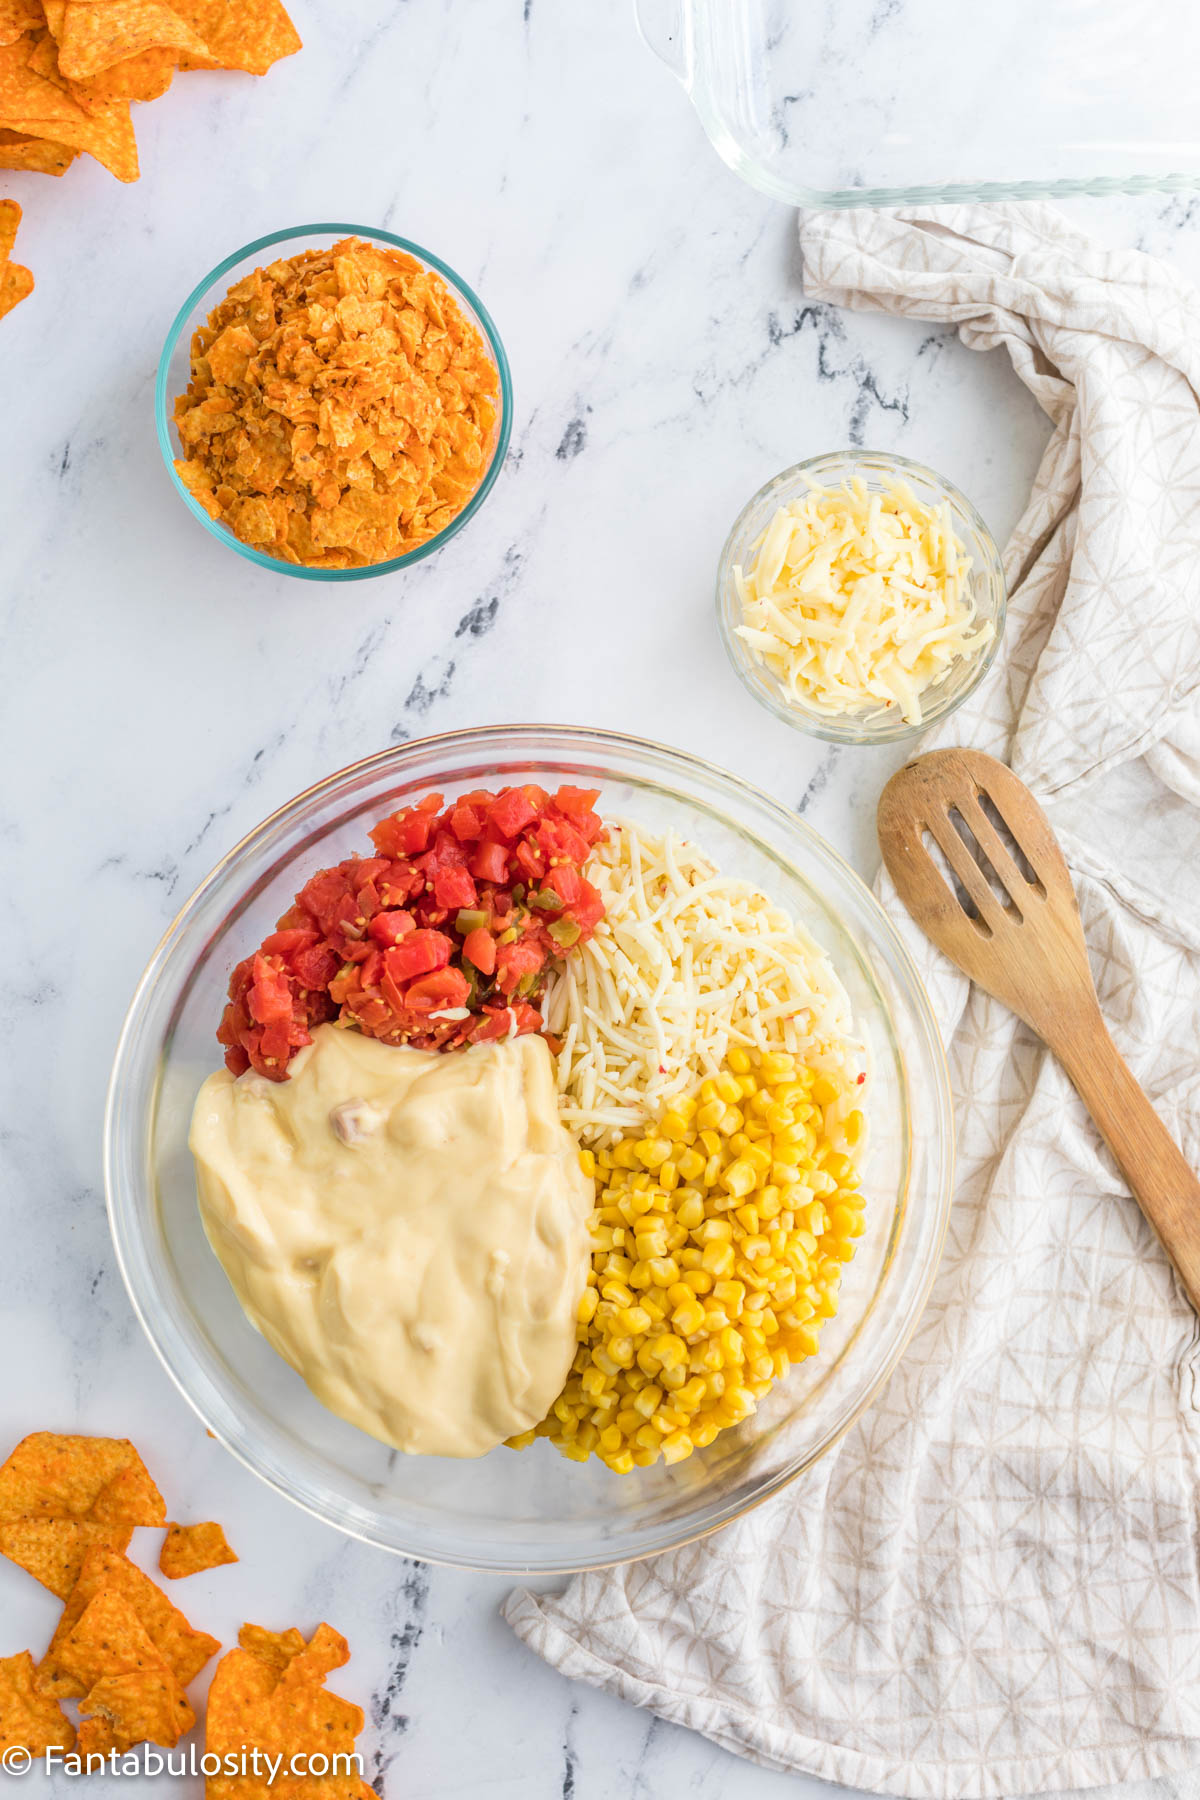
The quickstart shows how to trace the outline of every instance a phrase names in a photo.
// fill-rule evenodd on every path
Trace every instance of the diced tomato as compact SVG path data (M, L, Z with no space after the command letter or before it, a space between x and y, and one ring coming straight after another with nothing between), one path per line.
M493 842L485 842L480 844L470 864L471 873L479 880L496 883L504 882L507 878L508 860L508 852L503 845Z
M271 965L261 953L254 958L253 981L248 997L250 1014L257 1023L264 1025L291 1018L292 1013L292 996L287 976Z
M450 828L461 841L471 841L479 838L483 830L485 815L468 801L462 800L455 805L449 815Z
M537 973L544 965L546 953L538 944L527 938L513 943L498 945L497 952L496 979L501 992L507 995L513 992L524 976Z
M393 857L398 854L414 855L424 851L429 843L442 799L440 794L434 793L424 797L416 806L404 809L381 821L370 833L372 841L383 856Z
M522 875L526 881L539 881L547 871L545 859L536 846L523 839L516 847L514 855Z
M445 967L449 964L454 946L449 936L436 930L415 930L385 952L385 964L388 975L398 984L403 984L422 974Z
M464 940L462 949L464 958L483 974L489 976L495 972L497 956L495 937L484 927L477 927L468 933Z
M579 865L587 858L589 846L585 838L566 820L546 817L540 820L536 830L536 841L548 865L565 860Z
M264 939L261 949L263 953L280 955L285 957L319 942L321 934L317 929L296 926L277 930Z
M576 868L568 864L562 864L550 868L545 879L545 886L550 889L568 906L580 896L583 888L583 879Z
M605 909L603 901L594 886L584 878L581 882L581 892L578 898L571 904L568 916L574 920L580 927L582 942L592 934L596 926L604 916Z
M469 996L470 990L468 981L460 969L444 968L413 981L406 988L404 997L407 1007L418 1012L431 1012L464 1006Z
M447 910L475 906L477 895L475 883L467 869L460 867L438 868L433 877L433 892L438 906Z
M235 1076L252 1068L274 1080L285 1079L291 1057L318 1024L337 1019L384 1042L439 1050L543 1028L536 1001L549 969L570 952L549 930L559 917L576 923L583 943L604 913L600 896L580 871L604 827L593 809L598 793L564 785L553 798L534 782L495 793L475 789L443 809L441 796L434 793L380 821L371 833L375 855L351 858L314 873L259 950L234 969L217 1035Z
M539 810L528 788L513 788L506 790L493 801L489 815L490 820L506 837L513 838L526 826L538 817Z
M414 931L416 922L408 911L397 909L378 912L370 921L367 934L378 944L384 946L394 945L404 936Z
M297 981L307 990L325 990L335 976L340 966L339 958L334 952L324 946L310 946L296 953L291 960L291 969Z

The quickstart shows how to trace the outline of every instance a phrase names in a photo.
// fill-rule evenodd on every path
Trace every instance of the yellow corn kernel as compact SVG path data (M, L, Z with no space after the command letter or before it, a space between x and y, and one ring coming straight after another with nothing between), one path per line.
M591 1320L595 1313L599 1298L597 1289L590 1286L585 1289L581 1297L576 1310L576 1316L579 1323L586 1324Z
M703 1252L702 1267L715 1277L722 1277L729 1273L734 1263L734 1254L731 1244L724 1242L714 1241L706 1244Z
M726 1110L725 1103L719 1098L715 1097L703 1103L698 1109L695 1122L702 1138L705 1131L711 1130L719 1126Z
M596 1174L596 1159L594 1153L587 1149L580 1149L579 1154L580 1167L583 1173L588 1179L594 1179Z
M677 1110L671 1109L664 1113L659 1123L659 1130L662 1136L675 1144L685 1141L689 1134L689 1124Z
M692 1453L694 1446L691 1437L682 1430L677 1430L663 1440L662 1449L663 1459L668 1463L674 1463L684 1459Z
M742 1197L752 1192L757 1184L758 1176L753 1164L743 1158L738 1158L727 1167L721 1176L722 1184L735 1196Z
M838 1098L839 1091L836 1085L824 1074L816 1076L812 1084L811 1093L812 1098L817 1105L824 1107L829 1105Z
M693 1182L702 1174L706 1160L706 1155L691 1145L675 1159L679 1174L684 1182Z
M701 1267L686 1270L683 1276L684 1283L698 1295L704 1295L710 1293L713 1287L713 1276L709 1271Z
M688 1302L678 1305L671 1315L671 1323L674 1329L681 1337L688 1338L701 1330L705 1322L705 1311L697 1299L691 1298Z
M708 1158L721 1153L724 1147L718 1133L714 1129L707 1128L699 1131L698 1140Z

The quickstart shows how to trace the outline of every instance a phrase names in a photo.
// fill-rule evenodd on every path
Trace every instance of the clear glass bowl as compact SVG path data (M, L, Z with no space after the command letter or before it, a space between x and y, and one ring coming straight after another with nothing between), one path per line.
M388 574L413 565L437 551L466 526L483 505L500 472L508 447L512 422L512 387L508 360L497 329L482 302L448 264L420 246L384 230L346 223L318 223L287 228L260 238L232 253L198 283L182 306L170 328L159 361L155 391L155 413L158 442L170 480L187 508L211 535L249 561L272 572L305 580L347 582ZM468 320L474 323L490 350L500 381L500 409L483 478L466 506L433 538L402 556L366 566L341 569L311 567L288 563L238 539L225 525L212 518L180 480L174 465L182 450L173 415L175 397L186 390L191 373L191 338L232 285L268 261L297 254L304 249L326 248L349 235L392 247L413 256L445 281Z
M922 465L895 454L845 450L806 460L778 474L752 497L736 519L722 551L718 567L716 598L720 633L729 661L751 695L777 717L806 734L840 744L877 745L901 742L921 735L963 703L987 673L999 649L1006 617L1006 585L999 550L979 513L954 484ZM971 589L979 623L990 621L994 628L993 640L972 658L955 663L941 684L922 692L922 722L911 726L895 710L874 718L852 715L831 717L792 701L774 672L757 659L735 628L742 623L741 604L733 574L735 566L747 568L758 540L778 508L808 491L808 477L824 486L839 486L858 476L871 491L899 476L927 505L948 502L958 537L972 559Z
M634 0L643 38L680 79L713 146L732 170L761 191L797 207L837 207L1118 192L1169 191L1200 184L1194 72L1200 59L1200 10L1193 0L1161 0L1135 8L1120 0L1006 0L1002 7L963 4L961 0L838 0L837 5L781 0Z
M232 850L187 903L156 950L133 999L116 1052L105 1127L106 1182L113 1240L133 1306L162 1362L205 1424L236 1456L283 1495L351 1535L393 1551L445 1564L508 1571L567 1571L644 1557L713 1531L781 1489L831 1447L887 1379L916 1324L934 1277L950 1208L954 1126L939 1032L916 972L892 925L851 869L798 818L746 784L696 758L632 738L574 728L513 725L446 734L385 751L326 779L280 809ZM601 786L603 808L700 841L726 871L757 883L796 915L827 950L846 985L872 1057L869 1154L864 1167L868 1228L846 1273L841 1311L824 1331L821 1354L776 1386L754 1417L683 1462L618 1477L596 1462L570 1464L544 1441L519 1454L502 1448L477 1461L406 1458L326 1411L246 1320L202 1231L186 1134L196 1091L221 1058L214 1036L231 968L271 927L310 871L364 847L366 830L380 815L432 788L453 791L530 780Z

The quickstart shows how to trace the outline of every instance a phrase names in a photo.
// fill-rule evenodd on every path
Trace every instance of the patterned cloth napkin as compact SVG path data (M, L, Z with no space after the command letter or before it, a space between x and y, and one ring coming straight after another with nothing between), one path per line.
M576 1578L558 1598L513 1593L505 1614L519 1636L559 1669L682 1723L761 1763L888 1793L959 1800L1144 1780L1200 1764L1200 1328L1163 1255L1060 1068L1013 1015L965 982L923 939L884 882L879 891L927 981L949 1050L961 1163L948 1243L930 1305L897 1374L840 1447L782 1495L716 1537L649 1562ZM1200 294L1169 268L1141 253L1097 247L1048 206L985 205L801 216L806 289L813 299L951 324L972 349L1002 347L1055 426L1032 496L1004 558L1012 603L1001 658L980 692L931 741L974 744L1008 761L1044 803L1072 866L1103 1010L1119 1045L1193 1165L1200 1153ZM1195 1792L1188 1776L1150 1789L1161 1797Z

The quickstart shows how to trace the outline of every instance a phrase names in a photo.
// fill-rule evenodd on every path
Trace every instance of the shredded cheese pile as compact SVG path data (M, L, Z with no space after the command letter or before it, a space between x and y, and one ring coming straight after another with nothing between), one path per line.
M909 724L922 723L921 693L943 681L957 661L975 656L995 635L990 621L977 627L969 586L971 562L955 536L949 505L927 506L899 479L882 491L870 491L858 477L838 490L817 486L778 509L756 546L751 567L732 571L743 610L737 634L781 682L787 701L831 716L863 712L875 717L895 705Z
M562 1044L556 1059L561 1118L587 1145L606 1145L656 1119L665 1100L721 1073L731 1049L791 1051L807 1067L834 1077L850 1108L861 1096L866 1052L854 1038L849 1000L825 954L788 916L750 884L724 877L692 844L643 832L627 821L607 821L609 840L596 848L586 871L605 903L606 914L592 938L569 957L551 979L544 1007L546 1027Z

